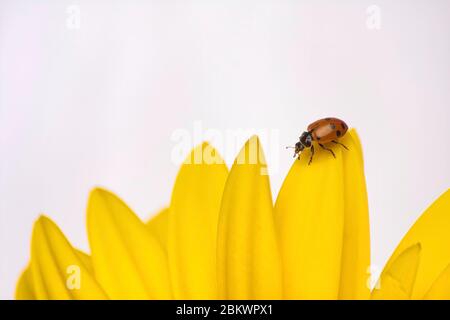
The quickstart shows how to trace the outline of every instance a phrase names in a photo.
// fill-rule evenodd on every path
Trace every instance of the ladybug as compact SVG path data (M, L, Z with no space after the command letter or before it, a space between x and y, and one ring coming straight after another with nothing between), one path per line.
M346 150L350 150L346 146L338 141L337 140L345 135L348 130L347 124L342 120L335 118L325 118L316 121L310 124L305 132L300 136L299 141L295 145L295 147L286 147L295 149L294 157L298 157L299 161L301 152L306 148L311 148L311 156L308 165L312 164L313 157L315 152L314 148L313 141L317 142L320 147L328 151L336 158L335 153L331 149L324 146L327 143L334 143L343 146Z

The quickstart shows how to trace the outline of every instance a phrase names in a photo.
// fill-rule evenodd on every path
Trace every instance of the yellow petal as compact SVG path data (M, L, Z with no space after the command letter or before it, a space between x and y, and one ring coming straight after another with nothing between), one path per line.
M342 151L344 174L344 233L342 251L341 278L340 277L339 299L368 299L370 296L370 291L368 283L370 262L370 233L368 204L364 172L362 151L358 136L355 130L352 130L340 141L348 147L350 151Z
M20 277L16 288L16 292L15 296L17 300L35 300L36 296L34 291L32 273L30 264L23 272ZM90 259L88 255L79 250L75 250L79 258L86 268L91 275L94 275L94 273Z
M270 187L265 160L257 137L252 137L241 150L229 174L223 195L218 230L218 276L220 297L224 299L281 299L281 275L280 256L277 246Z
M421 263L418 270L417 280L413 289L412 299L421 299L428 291L433 283L442 271L450 262L450 190L448 190L443 195L432 204L411 228L402 240L387 263L388 268L392 262L400 253L410 246L416 243L420 243L422 247L421 254Z
M295 160L280 190L275 206L275 214L283 264L283 275L284 297L288 299L338 299L342 263L341 259L344 234L344 203L343 152L354 153L360 152L355 148L349 151L341 151L342 147L338 146L331 146L336 155L336 159L327 151L317 147L313 162L308 166L310 154L309 150L302 153L300 161ZM354 227L349 227L346 231L354 232L360 222L355 222ZM349 251L360 251L359 245L364 248L364 244L357 244ZM360 168L351 169L346 167L351 173L360 174ZM355 236L347 234L347 242ZM362 203L366 199L357 199L358 203ZM354 178L361 185L360 178ZM356 163L355 155L352 161ZM350 191L354 188L348 185ZM356 194L361 197L361 191ZM356 286L352 280L351 286Z
M375 300L402 300L411 298L412 289L416 280L417 272L419 265L421 250L421 244L416 244L407 249L396 258L389 267L384 269L376 288L373 290L371 298Z
M356 153L358 156L362 166L364 167L364 160L362 146L359 136L359 135L356 130L357 129L351 128L348 132L347 136L344 137L344 139L348 139L349 138L348 135L349 134L354 143L356 148L357 148Z
M90 196L88 207L87 221L92 263L95 270L97 279L111 299L171 299L171 293L166 254L158 241L148 230L144 223L118 198L114 194L102 189L95 189Z
M21 275L17 284L15 296L17 300L35 300L36 298L34 291L32 275L30 266L28 266Z
M178 174L172 194L169 217L168 254L175 299L217 299L217 269L216 256L217 228L220 206L220 202L228 172L223 160L210 145L204 143L193 150L184 163ZM209 161L214 158L217 162Z
M77 249L75 249L77 254L79 258L83 263L91 274L94 274L94 270L92 264L92 262L90 256L83 252Z
M57 226L48 218L41 216L35 224L32 238L31 261L31 269L33 282L33 286L36 298L41 299L106 299L107 297L89 270L89 266L87 266L77 252L70 244Z
M440 275L433 284L430 289L425 296L424 299L429 300L450 300L450 263L446 268Z
M148 229L156 238L160 243L165 250L167 249L168 224L169 208L164 208L159 212L152 218L146 224Z

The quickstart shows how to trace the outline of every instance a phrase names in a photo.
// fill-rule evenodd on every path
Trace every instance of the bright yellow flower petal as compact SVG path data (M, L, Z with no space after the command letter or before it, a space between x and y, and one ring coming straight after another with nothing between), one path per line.
M91 250L91 257L97 279L109 296L113 299L168 299L172 297L171 293L166 254L160 243L148 230L144 223L118 198L114 194L102 189L95 189L90 196L87 215L88 233Z
M20 277L17 285L16 290L15 296L17 300L35 300L36 296L34 290L33 279L32 275L31 266L30 264L24 271ZM76 253L77 253L78 257L91 275L94 275L92 264L88 255L83 252L79 250L75 249Z
M349 138L348 135L350 135L350 137L353 141L354 144L357 149L357 153L356 153L358 156L362 166L364 167L364 160L362 146L359 136L355 128L351 128L348 132L347 136L344 137L344 139L348 139Z
M426 300L450 300L450 263L446 268L440 275L433 284L430 289L427 293L424 298Z
M384 270L377 285L378 287L373 290L371 298L375 300L402 300L411 298L412 289L416 280L417 272L419 265L421 253L421 246L419 243L408 248L397 257L388 268Z
M370 291L368 283L370 260L370 233L368 204L364 172L363 156L362 150L358 136L355 130L352 130L340 141L348 147L350 151L343 151L344 185L344 232L342 254L341 274L339 292L339 299L368 299L370 296Z
M217 269L216 256L217 228L221 197L228 174L228 170L223 160L209 144L205 143L194 149L185 161L178 174L172 194L169 217L168 253L171 276L175 299L217 299Z
M48 218L41 216L35 224L32 238L31 261L31 268L34 291L37 299L105 299L107 298L103 290L98 284L78 253L70 244L57 226Z
M169 208L164 208L159 212L152 218L146 224L151 233L156 237L166 251L167 247L168 226L169 212Z
M428 291L433 283L450 262L450 190L448 190L443 195L432 204L411 228L399 244L386 266L389 267L393 260L405 249L415 243L420 243L422 247L421 256L421 262L412 295L412 299L421 299Z
M17 284L15 296L17 300L35 300L36 296L34 292L32 275L30 266L28 266L21 275Z
M341 259L344 234L344 203L343 152L358 153L356 148L349 151L341 151L342 147L337 146L333 148L336 159L327 151L317 148L313 163L308 166L310 151L303 152L300 161L295 160L280 190L275 207L275 215L283 262L284 292L284 297L288 299L337 299L339 295L339 290L341 275ZM360 174L360 168L351 169L351 173ZM350 240L352 235L345 235ZM358 223L354 221L356 229Z
M77 249L74 250L76 251L78 256L83 263L91 274L94 274L94 270L92 264L92 262L90 256L83 252Z
M265 160L257 137L252 137L241 150L230 172L223 195L218 230L218 276L220 297L226 299L278 299L282 297L280 257L277 246L270 187Z

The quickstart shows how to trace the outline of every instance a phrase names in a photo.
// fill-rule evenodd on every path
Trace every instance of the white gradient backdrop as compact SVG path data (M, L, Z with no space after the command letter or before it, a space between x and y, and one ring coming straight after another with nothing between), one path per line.
M85 210L88 193L93 186L102 185L116 192L144 219L168 203L178 166L171 161L172 132L180 127L191 131L195 121L201 121L203 127L221 130L247 128L279 130L279 148L265 151L279 156L271 178L275 196L293 160L283 147L295 141L309 122L325 116L339 116L358 129L363 143L370 210L373 265L381 268L400 239L422 212L450 186L450 2L445 0L361 1L205 1L6 1L0 1L0 298L12 298L16 281L29 257L29 244L33 221L43 212L57 222L74 246L88 250L85 226ZM375 4L381 9L381 29L368 29L366 8ZM68 6L74 4L81 10L80 29L67 28ZM234 154L226 154L230 162Z

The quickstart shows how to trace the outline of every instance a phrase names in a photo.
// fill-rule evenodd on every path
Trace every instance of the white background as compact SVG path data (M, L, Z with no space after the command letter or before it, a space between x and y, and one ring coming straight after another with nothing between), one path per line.
M0 298L12 298L16 281L29 256L29 244L33 221L43 212L53 218L75 246L88 250L85 226L85 205L91 187L102 185L118 193L144 219L168 203L178 166L170 157L175 143L170 139L174 130L181 128L192 132L195 121L200 121L204 129L214 128L222 131L233 129L276 130L280 136L278 148L264 146L269 159L279 159L270 165L274 197L293 160L283 147L293 143L310 122L324 116L339 116L358 129L363 142L370 209L373 264L381 268L403 235L422 212L449 187L450 137L450 1L217 1L0 1ZM381 13L381 29L367 28L369 5L377 5ZM70 4L80 10L80 28L74 28ZM226 153L229 164L235 154Z

